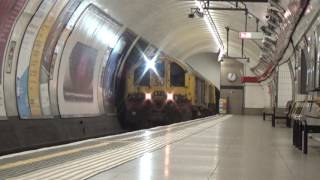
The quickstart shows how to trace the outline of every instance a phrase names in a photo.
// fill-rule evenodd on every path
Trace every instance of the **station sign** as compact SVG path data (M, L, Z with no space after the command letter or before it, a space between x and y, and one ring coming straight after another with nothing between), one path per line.
M239 38L242 39L262 39L263 37L263 33L261 32L239 32Z

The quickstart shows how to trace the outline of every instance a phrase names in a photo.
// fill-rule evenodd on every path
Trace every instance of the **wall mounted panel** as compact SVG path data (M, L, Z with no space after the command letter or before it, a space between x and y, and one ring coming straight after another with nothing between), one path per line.
M12 31L8 47L6 51L6 55L4 61L4 65L5 63L4 69L5 69L3 74L4 78L3 84L4 88L4 94L6 110L8 117L17 117L18 115L16 96L15 84L17 61L22 40L27 27L32 17L40 6L42 0L30 0L25 7L23 11L17 20L13 30Z
M50 106L51 114L54 116L59 116L60 114L58 104L58 100L57 87L59 71L62 53L66 43L67 39L70 35L73 30L76 23L77 23L81 16L89 6L91 2L89 1L84 1L84 2L80 4L76 10L72 15L70 19L67 23L67 24L59 35L57 35L59 39L58 39L56 44L52 46L56 46L53 48L53 54L45 54L45 56L43 62L43 66L42 70L47 71L48 71L49 75L49 92ZM46 93L41 93L41 96L45 94ZM51 49L51 44L49 47L47 48ZM43 80L44 79L46 78L42 76ZM50 51L45 51L48 52Z
M0 2L0 118L2 119L7 116L6 115L3 87L3 69L4 69L3 65L5 61L5 53L9 38L15 23L15 22L23 9L25 5L26 1L27 0L3 0L1 1ZM11 50L9 51L13 50L17 43L13 42L12 41L8 47Z
M30 58L34 42L41 26L45 19L48 13L57 1L55 0L47 0L43 1L39 8L33 17L29 25L28 26L23 38L19 55L18 61L16 81L16 87L17 99L18 109L20 117L24 119L29 117L30 119L31 115L28 97L28 90L29 66Z
M89 116L96 116L102 114L101 109L98 103L98 91L100 71L99 70L102 65L103 59L108 59L110 52L115 45L119 37L117 34L122 26L95 6L91 5L82 16L77 23L73 31L68 39L64 49L59 70L58 87L58 100L61 116L66 117Z

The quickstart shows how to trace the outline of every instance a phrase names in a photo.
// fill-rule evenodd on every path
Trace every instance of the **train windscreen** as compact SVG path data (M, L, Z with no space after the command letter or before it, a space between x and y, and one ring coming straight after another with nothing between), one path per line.
M144 64L142 64L137 68L135 69L134 76L134 83L135 81L136 85L143 86L149 86L150 84L150 70L145 71L145 67Z
M170 74L170 82L171 86L182 87L186 86L185 85L185 72L183 68L181 67L176 63L171 63Z
M157 62L155 66L158 74L160 76L158 77L164 78L165 70L165 66L164 62L160 61L162 62Z
M164 82L165 70L165 63L162 61L157 61L155 64L155 69L151 71L151 83L150 81L151 86L163 86Z

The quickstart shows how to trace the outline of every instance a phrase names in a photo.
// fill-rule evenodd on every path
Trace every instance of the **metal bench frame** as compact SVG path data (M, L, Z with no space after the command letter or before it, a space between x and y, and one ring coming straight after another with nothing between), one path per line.
M272 126L273 127L275 127L276 123L276 119L285 119L286 121L286 125L289 129L291 126L291 119L289 117L289 113L285 113L287 114L284 116L276 116L276 113L275 112L271 113L269 113L263 112L263 120L265 121L266 116L271 116Z
M308 135L311 133L320 133L320 125L308 125L307 121L305 120L294 120L293 123L293 145L303 152L305 154L309 153L308 152Z

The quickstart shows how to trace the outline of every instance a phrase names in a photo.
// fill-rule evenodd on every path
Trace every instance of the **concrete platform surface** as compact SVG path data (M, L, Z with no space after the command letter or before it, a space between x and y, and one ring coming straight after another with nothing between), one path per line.
M113 179L162 180L166 179L191 180L202 179L239 180L320 180L320 142L311 142L308 155L305 155L292 146L291 134L292 129L282 128L272 128L269 121L262 121L262 117L254 116L228 116L217 116L186 122L112 136L93 139L70 144L9 155L0 157L0 179L79 179L102 180Z

